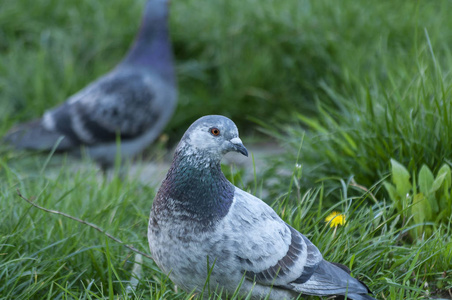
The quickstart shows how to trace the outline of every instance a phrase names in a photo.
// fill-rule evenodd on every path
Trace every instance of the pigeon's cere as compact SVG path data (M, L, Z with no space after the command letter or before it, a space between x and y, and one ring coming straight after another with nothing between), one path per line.
M344 266L326 261L316 247L303 235L280 219L273 209L259 199L231 184L221 172L220 161L224 154L233 151L248 155L247 150L240 139L236 125L224 116L205 116L194 122L186 132L177 147L172 165L155 198L150 215L148 235L150 249L157 265L170 277L173 282L187 291L202 291L209 274L210 291L221 290L231 296L240 285L239 295L245 296L251 291L253 299L262 299L269 295L269 299L288 299L297 298L300 294L322 296L342 295L354 300L373 299L365 285L349 275L350 271Z
M67 151L77 155L80 153L80 147L85 146L88 154L105 168L111 165L115 162L117 147L116 143L118 136L121 140L121 155L126 158L137 154L156 139L172 115L176 105L177 95L171 46L168 31L168 0L147 0L140 30L133 45L124 59L109 73L99 78L71 97L60 106L47 111L41 119L18 125L7 134L5 141L20 149L49 150L56 146L56 151Z

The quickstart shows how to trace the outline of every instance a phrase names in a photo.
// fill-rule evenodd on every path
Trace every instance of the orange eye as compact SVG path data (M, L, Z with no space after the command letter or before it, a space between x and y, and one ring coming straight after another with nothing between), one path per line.
M211 128L210 131L212 135L217 136L220 134L220 130L217 128Z

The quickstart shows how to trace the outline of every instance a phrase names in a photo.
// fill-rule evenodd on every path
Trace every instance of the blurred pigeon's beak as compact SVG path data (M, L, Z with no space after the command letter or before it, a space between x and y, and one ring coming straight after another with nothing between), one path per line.
M240 138L237 137L230 140L230 141L234 146L234 150L248 157L248 152L244 145L243 144Z

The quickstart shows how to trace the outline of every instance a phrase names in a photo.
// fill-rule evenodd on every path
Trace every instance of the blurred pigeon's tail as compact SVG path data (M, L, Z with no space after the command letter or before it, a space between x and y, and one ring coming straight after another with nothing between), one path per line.
M41 119L37 119L29 122L23 123L11 129L3 139L3 143L9 144L18 149L43 150L50 150L57 144L57 151L65 151L74 147L73 143L67 138L66 138L61 134L57 132L47 130L42 124Z

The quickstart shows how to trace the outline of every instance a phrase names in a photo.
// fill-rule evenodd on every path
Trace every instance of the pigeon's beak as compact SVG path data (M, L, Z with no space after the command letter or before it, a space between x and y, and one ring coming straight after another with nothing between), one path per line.
M234 146L234 150L248 157L248 152L246 148L243 144L240 138L237 137L230 140L230 141L233 145Z

